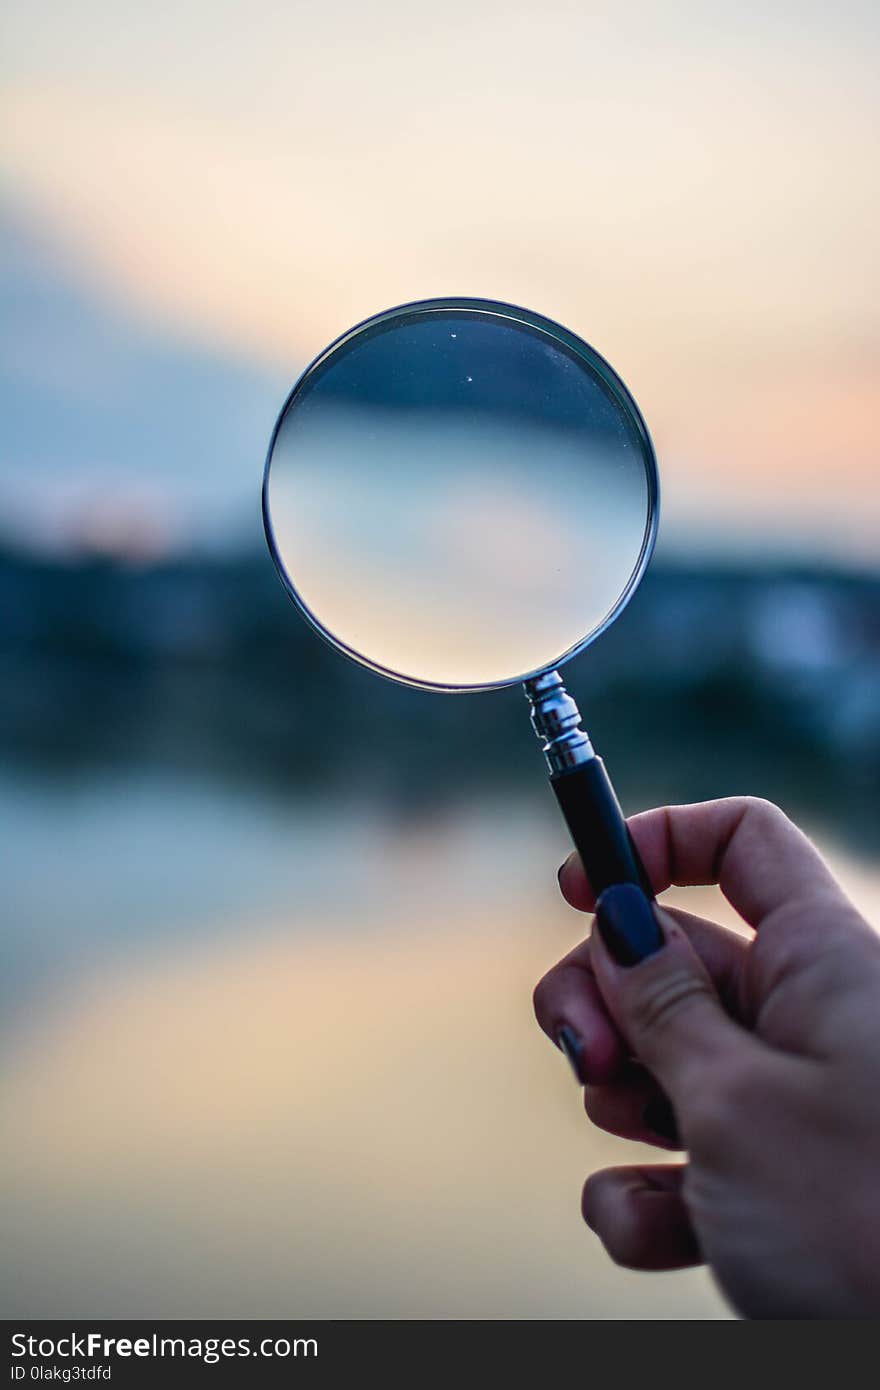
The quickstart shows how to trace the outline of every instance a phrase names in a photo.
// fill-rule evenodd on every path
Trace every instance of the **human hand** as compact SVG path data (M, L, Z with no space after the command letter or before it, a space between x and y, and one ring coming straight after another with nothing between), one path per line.
M648 811L628 823L656 893L671 886L717 883L754 933L751 939L679 910L656 907L630 884L607 889L597 906L597 930L546 975L535 990L535 1011L543 1030L567 1052L584 1087L585 1109L594 1123L616 1135L688 1153L686 1164L613 1168L592 1175L583 1190L583 1215L616 1262L636 1269L669 1269L706 1261L737 1311L750 1317L866 1317L880 1312L880 939L852 906L810 842L774 805L752 798L733 799ZM596 905L577 855L560 870L561 891L572 906L590 912ZM663 947L634 965L618 963L652 911L663 930Z

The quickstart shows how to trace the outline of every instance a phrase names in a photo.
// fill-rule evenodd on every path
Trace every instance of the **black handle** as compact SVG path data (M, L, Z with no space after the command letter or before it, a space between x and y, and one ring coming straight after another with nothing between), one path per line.
M630 835L624 816L601 758L594 756L576 767L553 775L551 781L574 843L580 855L591 886L597 898L608 886L629 882L638 885L652 901L654 893L639 855Z

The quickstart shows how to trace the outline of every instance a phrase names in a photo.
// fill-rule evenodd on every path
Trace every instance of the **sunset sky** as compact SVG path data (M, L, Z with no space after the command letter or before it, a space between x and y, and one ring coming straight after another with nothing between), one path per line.
M321 5L188 0L164 9L121 0L16 0L7 16L0 170L6 203L47 234L67 267L96 296L173 340L246 359L284 381L348 324L393 303L452 292L509 299L558 318L604 351L632 388L655 435L664 476L667 526L704 546L726 536L874 557L880 532L876 403L878 348L877 10L870 4L629 4L450 0L442 7L329 0ZM272 419L253 447L261 455Z

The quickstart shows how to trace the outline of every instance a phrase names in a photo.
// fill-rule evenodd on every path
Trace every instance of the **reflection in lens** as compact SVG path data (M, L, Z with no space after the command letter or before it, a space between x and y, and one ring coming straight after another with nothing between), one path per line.
M363 329L311 369L292 396L275 436L267 482L267 504L277 557L294 592L323 630L368 662L415 683L463 687L499 684L552 664L601 625L626 589L642 554L651 523L653 462L638 418L610 383L579 354L541 329L483 311L449 308L429 313L423 307Z

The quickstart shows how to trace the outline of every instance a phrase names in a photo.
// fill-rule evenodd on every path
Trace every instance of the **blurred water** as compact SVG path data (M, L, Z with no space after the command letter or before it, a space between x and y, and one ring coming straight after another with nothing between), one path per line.
M564 1062L531 1021L530 989L544 969L575 942L585 924L558 900L553 871L568 846L549 794L494 801L471 797L405 824L366 799L323 809L146 765L116 776L4 777L0 784L8 911L3 932L7 1005L0 1107L6 1144L7 1267L2 1296L6 1316L284 1316L717 1317L725 1311L703 1273L640 1277L611 1268L578 1218L578 1192L586 1172L620 1158L627 1147L588 1128ZM879 874L844 858L841 871L867 906L880 902ZM688 890L689 905L718 907L714 893Z
M286 931L375 932L391 914L398 916L412 886L409 869L437 843L456 860L456 892L483 895L482 854L504 836L511 859L505 874L509 892L528 883L530 815L511 807L454 805L427 821L405 823L371 800L346 803L280 799L147 765L110 773L58 778L0 775L0 831L6 851L4 951L7 963L4 987L12 1006L107 963L255 932L269 916L284 914ZM452 885L435 883L430 890L436 904ZM359 910L346 919L354 901Z

